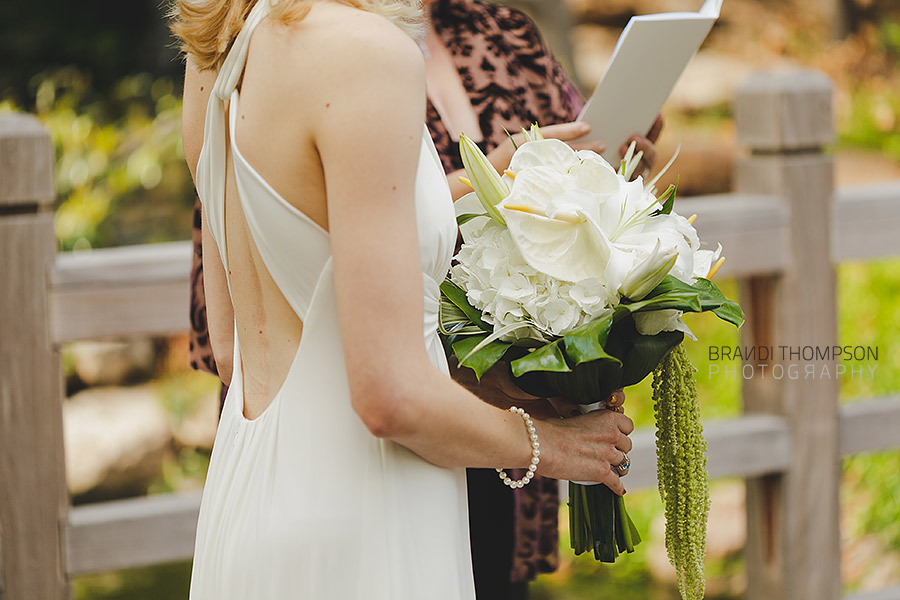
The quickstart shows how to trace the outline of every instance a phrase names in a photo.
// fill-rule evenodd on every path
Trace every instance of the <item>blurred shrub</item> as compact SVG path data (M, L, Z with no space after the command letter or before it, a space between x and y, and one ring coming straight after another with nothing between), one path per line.
M897 18L884 18L877 24L864 24L858 33L841 44L823 60L837 59L835 68L826 69L836 80L841 89L839 117L839 140L842 145L877 150L896 160L900 160L900 83L900 23Z
M144 72L119 79L109 96L96 97L86 73L71 66L37 76L33 80L35 104L26 109L35 113L50 131L56 155L56 179L58 198L56 209L56 233L63 250L122 245L189 238L194 193L181 146L180 120L181 108L180 92L169 78L153 78ZM8 100L0 109L17 109Z

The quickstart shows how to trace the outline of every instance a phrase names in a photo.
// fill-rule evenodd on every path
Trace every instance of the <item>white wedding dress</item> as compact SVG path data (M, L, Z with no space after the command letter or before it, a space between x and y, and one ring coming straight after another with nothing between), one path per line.
M470 555L464 469L439 469L398 444L373 437L352 409L336 310L329 234L277 194L243 157L225 128L234 130L239 96L236 86L244 69L251 32L268 12L268 0L257 2L220 72L207 108L203 146L197 169L197 185L206 219L224 262L226 146L230 142L239 201L252 237L273 280L304 325L302 339L284 383L268 408L255 420L244 418L240 348L235 335L234 373L217 432L200 511L191 584L191 600L474 600ZM446 180L431 140L423 125L415 198L425 294L423 339L433 363L446 372L446 363L436 332L440 283L448 269L456 238L454 215ZM231 100L230 123L226 123L225 100Z

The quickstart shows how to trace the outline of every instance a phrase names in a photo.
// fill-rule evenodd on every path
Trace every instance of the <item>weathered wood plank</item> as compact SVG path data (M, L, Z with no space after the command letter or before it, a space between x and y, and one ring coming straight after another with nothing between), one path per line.
M161 281L171 281L187 277L191 267L192 246L190 241L130 246L63 253L57 255L56 263L50 273L51 286L56 290L89 287L99 284L113 284L122 285L151 283Z
M189 279L191 247L188 242L173 243L98 250L60 255L51 273L52 339L58 343L81 339L137 335L162 335L187 329L189 314ZM698 213L697 227L702 238L711 244L722 242L728 258L721 272L725 277L778 271L784 267L788 215L782 204L772 197L755 195L745 196L716 195L679 200L679 211L683 214Z
M900 600L900 587L893 587L891 588L886 588L881 590L865 592L854 594L845 598L845 600Z
M200 497L199 493L175 495L164 495L76 507L71 510L67 532L67 555L71 575L166 562L191 559ZM792 453L789 428L786 418L772 415L747 415L736 419L706 423L704 432L709 448L709 473L712 478L733 476L750 477L782 472L790 466ZM635 446L630 454L633 466L626 480L627 488L633 490L656 486L656 458L654 432L644 429L631 434ZM861 429L888 415L900 421L900 399L890 399L849 406L842 411L852 428ZM882 439L885 446L900 446L900 439L875 434L874 439ZM882 410L873 410L876 403Z
M71 509L67 531L67 560L71 576L191 558L200 500L200 493L164 495L75 507ZM783 418L763 414L707 424L705 433L710 447L709 469L711 477L755 475L780 471L788 465L790 453L787 426ZM632 435L635 445L631 455L634 465L626 481L629 489L656 486L656 457L653 431L643 430Z
M841 456L861 452L882 450L892 448L900 448L900 396L875 399L840 407L840 446Z
M65 478L61 403L63 395L59 355L49 345L45 268L52 262L55 251L52 213L0 216L0 394L0 528L3 538L3 579L6 597L63 600L72 597L60 551L60 524L65 518L68 506Z
M735 122L740 143L755 152L778 152L820 148L834 139L832 104L833 87L830 79L819 71L797 67L783 67L764 71L750 77L739 87L735 104Z
M719 277L745 276L778 272L785 268L787 261L789 210L777 196L753 194L720 194L678 199L676 203L676 211L687 218L695 212L698 216L694 224L702 241L711 249L715 249L717 243L721 243L726 259L719 273Z
M81 339L139 335L163 335L187 329L189 324L189 280L191 249L190 242L169 243L61 254L50 274L52 338L56 344ZM785 267L788 212L774 197L757 195L713 195L679 200L678 211L683 214L698 213L697 227L703 239L711 244L722 243L728 258L722 270L723 277L774 272Z
M54 157L52 145L49 135L36 117L22 113L0 113L0 209L7 207L29 207L34 210L52 204L56 197L54 178Z
M195 534L201 496L199 492L153 496L75 507L70 512L66 538L66 553L70 575L107 571L181 560L190 560L193 555Z
M90 290L76 290L51 293L52 321L52 340L57 343L88 339L135 336L159 336L186 331L189 326L189 294L188 278L179 281L123 287L115 285L96 287Z
M874 184L841 188L836 190L832 221L832 233L834 244L832 250L832 257L835 262L847 260L863 260L892 256L900 256L900 221L900 182L883 182Z
M790 465L791 446L787 421L782 417L771 415L747 415L733 419L704 423L704 433L708 446L708 471L711 478L736 476L747 477L781 472ZM629 473L623 481L629 490L657 486L657 462L654 430L642 429L632 433L633 448L629 455L633 464Z
M60 255L51 273L51 330L53 342L60 343L82 339L142 335L163 335L187 330L189 326L189 312L191 246L189 242L120 248Z
M772 194L783 197L790 212L788 259L783 273L773 278L757 278L741 290L748 318L743 334L744 344L827 347L836 344L835 274L831 259L831 222L833 191L833 160L821 151L833 138L831 81L821 72L799 69L768 71L752 78L738 90L735 111L739 142L751 151L736 162L736 189L743 193ZM784 414L790 426L792 445L790 465L783 475L747 479L747 597L752 600L839 599L841 595L839 540L839 486L838 381L827 378L779 380L760 374L742 383L746 411ZM833 360L808 362L820 373L823 366L833 368ZM769 364L781 364L787 371L792 361L775 359Z

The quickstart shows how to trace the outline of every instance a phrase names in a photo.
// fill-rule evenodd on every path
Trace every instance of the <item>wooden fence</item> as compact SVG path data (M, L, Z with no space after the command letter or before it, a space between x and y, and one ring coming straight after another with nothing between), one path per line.
M48 135L34 118L23 115L0 115L0 600L60 600L72 598L71 578L76 575L191 558L200 495L163 495L71 508L66 490L62 434L63 386L58 352L61 343L88 338L179 333L188 328L188 275L191 253L189 242L56 255L53 228L53 153ZM729 255L721 276L739 277L747 317L742 343L748 346L829 347L836 345L835 268L837 262L900 255L900 183L833 190L832 160L824 149L833 139L830 80L816 71L794 70L760 73L741 86L734 106L739 140L745 152L738 158L735 193L679 200L679 213L697 213L702 239L720 241ZM836 600L841 597L838 504L841 457L852 453L900 447L900 395L839 407L837 379L762 376L758 373L741 384L746 414L738 418L706 424L711 477L738 476L747 479L747 596L752 600ZM652 431L635 432L629 488L655 485L656 461ZM900 588L854 597L869 600L900 599ZM748 364L786 369L792 359L777 357ZM818 359L807 362L834 372L835 362Z

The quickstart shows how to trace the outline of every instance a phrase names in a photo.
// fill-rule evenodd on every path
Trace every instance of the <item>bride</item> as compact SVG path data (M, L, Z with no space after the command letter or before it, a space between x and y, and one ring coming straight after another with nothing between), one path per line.
M419 16L416 0L178 0L172 25L187 55L183 113L183 148L204 208L203 253L211 341L221 375L230 387L217 433L200 512L191 587L192 599L421 600L474 599L463 466L528 468L550 477L604 482L619 494L625 493L616 468L630 448L631 420L607 410L564 420L541 420L489 406L451 380L436 330L439 284L448 270L457 234L448 185L424 124L425 96L423 58L414 40Z

